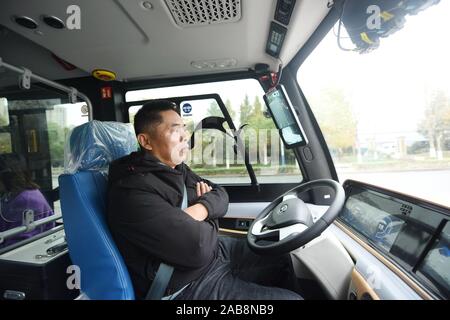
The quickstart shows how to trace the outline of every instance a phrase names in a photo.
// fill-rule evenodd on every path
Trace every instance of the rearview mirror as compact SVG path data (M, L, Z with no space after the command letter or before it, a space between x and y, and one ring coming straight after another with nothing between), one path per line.
M272 117L274 120L275 124L279 130L279 133L287 149L294 147L307 145L308 141L294 108L291 103L283 86L282 85L278 85L264 95L264 100Z

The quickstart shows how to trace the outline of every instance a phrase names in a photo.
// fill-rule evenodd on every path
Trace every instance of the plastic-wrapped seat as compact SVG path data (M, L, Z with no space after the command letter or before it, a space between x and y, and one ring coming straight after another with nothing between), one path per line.
M130 124L111 122L102 122L94 120L73 129L66 144L65 157L65 173L59 177L60 199L66 237L72 262L80 268L81 274L81 291L90 299L131 300L135 298L132 283L123 259L114 242L106 222L107 192L107 171L110 162L137 150L137 143L133 128Z

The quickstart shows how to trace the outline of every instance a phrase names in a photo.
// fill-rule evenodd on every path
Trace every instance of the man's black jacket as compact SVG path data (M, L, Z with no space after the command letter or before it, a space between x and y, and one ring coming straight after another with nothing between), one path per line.
M217 256L217 248L218 218L225 215L228 208L228 195L223 188L194 174L185 163L179 165L174 169L158 161L158 159L146 152L136 152L112 162L109 168L108 183L108 223L114 238L128 268L137 298L143 298L150 286L160 262L171 265L176 268L169 284L170 292L174 292L201 275ZM180 209L183 197L183 184L187 185L188 207L199 202L208 209L208 217L203 221L196 221ZM214 189L198 198L196 192L196 184L200 181L204 181Z

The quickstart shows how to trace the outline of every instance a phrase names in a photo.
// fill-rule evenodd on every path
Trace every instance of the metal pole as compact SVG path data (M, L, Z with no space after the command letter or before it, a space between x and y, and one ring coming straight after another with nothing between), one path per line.
M77 91L74 87L68 87L35 74L29 73L30 78L49 86L69 94L73 94L77 96L86 102L88 109L89 114L88 115L89 121L93 120L93 109L92 104L90 100L86 95L82 93ZM22 75L26 74L26 73L30 71L24 68L19 68L9 64L3 61L0 56L0 68L3 67L11 71L18 73Z
M0 232L0 244L3 243L6 239L24 232L28 232L34 230L35 228L45 224L48 223L58 220L62 218L62 215L53 215L48 217L34 221L27 226L21 226L13 228L3 232Z

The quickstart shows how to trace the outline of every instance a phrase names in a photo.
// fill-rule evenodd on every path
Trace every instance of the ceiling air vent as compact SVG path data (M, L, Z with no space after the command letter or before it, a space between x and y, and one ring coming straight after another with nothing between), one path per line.
M186 27L226 23L240 21L241 15L241 0L165 0L166 3L176 23L182 27Z

